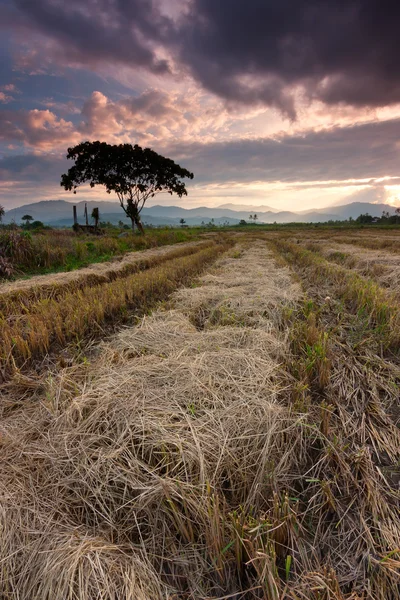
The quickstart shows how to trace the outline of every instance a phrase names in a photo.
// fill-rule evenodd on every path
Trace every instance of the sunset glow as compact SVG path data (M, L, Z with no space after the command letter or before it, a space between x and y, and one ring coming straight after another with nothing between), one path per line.
M397 73L386 68L397 55L398 39L390 25L397 17L377 2L360 2L311 4L305 0L294 5L290 2L230 1L227 20L225 3L206 0L133 0L129 2L96 1L8 0L0 6L2 66L0 72L0 191L3 205L7 208L34 201L71 198L59 187L59 178L66 165L65 156L67 147L85 140L138 143L174 158L196 174L183 206L215 206L225 202L268 205L278 210L304 210L353 201L359 197L396 206L400 199L399 187L387 182L399 176L400 86ZM80 198L105 199L105 194L82 189ZM370 30L378 14L381 27Z

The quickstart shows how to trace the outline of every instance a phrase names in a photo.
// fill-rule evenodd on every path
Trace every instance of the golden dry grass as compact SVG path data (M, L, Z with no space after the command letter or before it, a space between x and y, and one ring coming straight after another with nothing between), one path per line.
M1 341L0 366L4 368L29 361L34 356L46 354L54 344L63 345L72 340L80 340L86 335L95 335L103 332L103 324L112 320L122 321L128 317L131 310L145 311L155 302L163 299L174 289L186 281L200 270L228 246L212 242L204 242L199 245L175 249L156 257L144 259L140 262L129 263L121 270L113 271L101 276L100 281L89 272L82 281L83 287L73 288L62 286L61 289L47 288L39 293L39 299L29 289L29 295L24 302L13 304L15 311L10 313L9 305L0 319L0 337ZM142 272L137 270L141 267L148 269Z
M309 248L315 251L321 252L327 260L334 262L355 270L360 275L374 279L383 287L387 288L400 298L400 257L394 253L387 252L387 250L377 250L361 247L348 243L325 240L320 240L318 243L312 242Z
M355 340L360 317L344 310L336 297L324 302L323 293L335 289L327 278L313 282L313 265L295 265L299 280L268 250L264 241L253 240L225 255L197 286L176 291L172 310L161 309L102 344L92 364L62 369L27 395L21 407L15 390L23 391L23 380L10 384L7 401L2 403L0 489L1 498L0 595L4 600L39 598L46 600L210 600L230 598L245 600L391 600L400 598L400 542L398 468L400 457L400 434L396 425L399 372L397 363Z
M400 350L400 308L395 295L382 287L369 278L359 275L356 271L328 261L313 249L308 249L300 244L285 240L273 240L272 243L287 259L291 263L302 269L306 270L310 285L316 285L323 289L326 282L330 282L334 288L334 294L346 303L346 307L364 318L373 330L382 345L387 349L391 349L397 354Z
M20 312L23 307L46 298L58 298L70 291L74 292L89 286L108 282L151 267L170 259L190 254L210 244L206 242L191 242L173 246L165 246L158 248L154 248L140 252L132 252L112 261L94 264L71 272L63 272L45 275L38 275L26 280L19 280L11 282L4 282L0 284L0 310L3 316Z

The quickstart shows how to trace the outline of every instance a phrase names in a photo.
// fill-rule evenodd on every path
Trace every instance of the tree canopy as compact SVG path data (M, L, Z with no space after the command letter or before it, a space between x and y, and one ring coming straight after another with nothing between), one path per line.
M99 141L91 142L87 141L68 149L67 158L75 160L75 164L61 178L61 186L67 190L76 192L79 186L87 182L93 187L97 185L103 185L108 193L115 192L123 209L132 222L132 228L136 225L142 230L140 215L147 199L161 192L176 194L180 197L188 194L182 178L193 179L193 174L176 163L172 160L161 155L151 149L129 144L112 145Z

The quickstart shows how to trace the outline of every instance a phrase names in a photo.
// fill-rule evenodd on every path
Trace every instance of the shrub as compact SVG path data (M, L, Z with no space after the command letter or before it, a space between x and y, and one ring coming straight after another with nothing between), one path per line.
M9 279L14 275L15 271L15 270L10 259L0 254L0 279Z
M12 260L14 264L26 263L33 257L34 251L32 241L32 236L27 232L23 232L15 230L6 230L0 234L0 251L2 255Z

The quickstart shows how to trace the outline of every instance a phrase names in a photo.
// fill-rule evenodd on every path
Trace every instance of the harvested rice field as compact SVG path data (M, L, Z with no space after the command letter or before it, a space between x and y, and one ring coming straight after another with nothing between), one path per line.
M2 340L0 402L0 600L400 600L400 294L396 246L400 236L363 232L344 240L342 231L307 231L257 232L206 238L200 242L136 254L134 261L93 271L0 288L0 336Z

